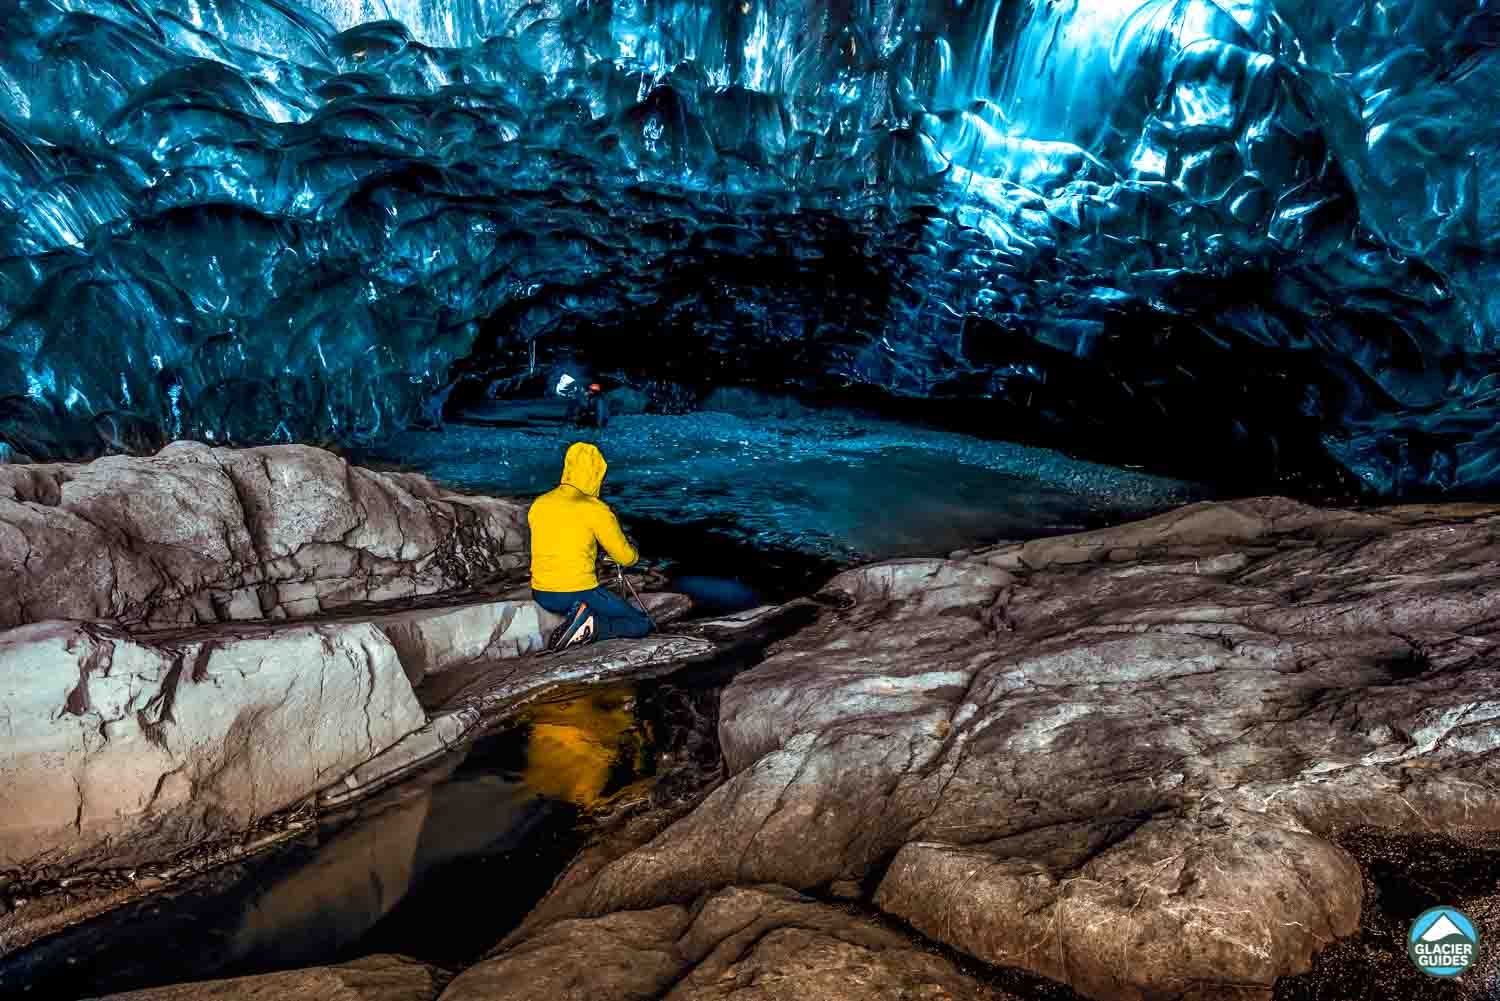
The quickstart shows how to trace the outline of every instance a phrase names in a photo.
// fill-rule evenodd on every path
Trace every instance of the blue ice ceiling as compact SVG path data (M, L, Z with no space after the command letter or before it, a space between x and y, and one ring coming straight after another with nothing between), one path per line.
M379 439L420 418L456 372L501 375L530 342L588 350L610 365L824 387L863 385L908 398L993 400L1078 436L1134 434L1148 451L1187 441L1275 467L1317 456L1380 491L1490 487L1500 480L1500 375L1496 375L1500 146L1500 13L1484 3L1428 0L1058 0L1054 2L654 0L0 0L0 438L39 458L147 445L169 434L224 441Z

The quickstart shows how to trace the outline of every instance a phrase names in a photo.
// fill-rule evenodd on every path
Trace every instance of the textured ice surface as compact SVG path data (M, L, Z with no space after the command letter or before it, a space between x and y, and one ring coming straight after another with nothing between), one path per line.
M804 554L837 563L912 554L930 555L1003 538L1029 538L1151 512L1200 498L1200 488L1186 483L1071 459L1047 450L859 418L746 419L729 414L697 413L683 416L640 415L617 418L606 431L582 436L599 444L609 464L603 495L626 522L643 519L712 532L748 547ZM443 434L407 432L371 457L403 462L456 487L495 494L536 495L557 485L565 449L578 435L566 429L535 431L450 425ZM721 568L695 564L681 542L668 537L665 554L699 572Z
M172 434L243 443L269 439L382 440L425 411L459 359L488 380L539 338L678 373L875 385L899 394L1006 398L1075 433L1137 433L1157 449L1233 447L1272 467L1326 452L1379 490L1492 486L1498 469L1500 164L1500 9L1482 0L984 0L959 3L767 0L0 0L0 437L36 457L142 445Z

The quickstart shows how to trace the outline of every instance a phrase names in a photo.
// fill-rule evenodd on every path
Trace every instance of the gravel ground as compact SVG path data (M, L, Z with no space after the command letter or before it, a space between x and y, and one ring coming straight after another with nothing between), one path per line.
M1277 983L1273 1001L1500 1001L1500 832L1478 832L1460 837L1432 834L1409 834L1362 827L1340 836L1337 841L1357 859L1363 873L1365 894L1359 933L1335 943L1315 959L1313 971L1303 976L1284 978ZM1412 921L1426 909L1443 904L1456 907L1473 919L1481 938L1476 965L1454 979L1433 978L1419 971L1407 957L1406 938Z

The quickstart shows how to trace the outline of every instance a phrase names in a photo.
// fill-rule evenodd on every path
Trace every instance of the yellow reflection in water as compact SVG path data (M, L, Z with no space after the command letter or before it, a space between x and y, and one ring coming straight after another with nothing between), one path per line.
M624 759L638 776L645 766L646 745L641 726L634 713L634 688L605 688L544 702L524 714L530 726L524 782L536 793L575 804L586 810L600 805L617 761Z

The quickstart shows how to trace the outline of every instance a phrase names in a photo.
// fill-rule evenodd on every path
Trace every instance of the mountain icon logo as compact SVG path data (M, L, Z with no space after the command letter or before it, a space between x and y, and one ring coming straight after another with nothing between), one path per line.
M1462 912L1452 907L1443 906L1426 910L1412 923L1408 936L1408 953L1414 964L1423 972L1435 977L1455 977L1467 970L1475 961L1479 946L1479 934L1472 920Z

